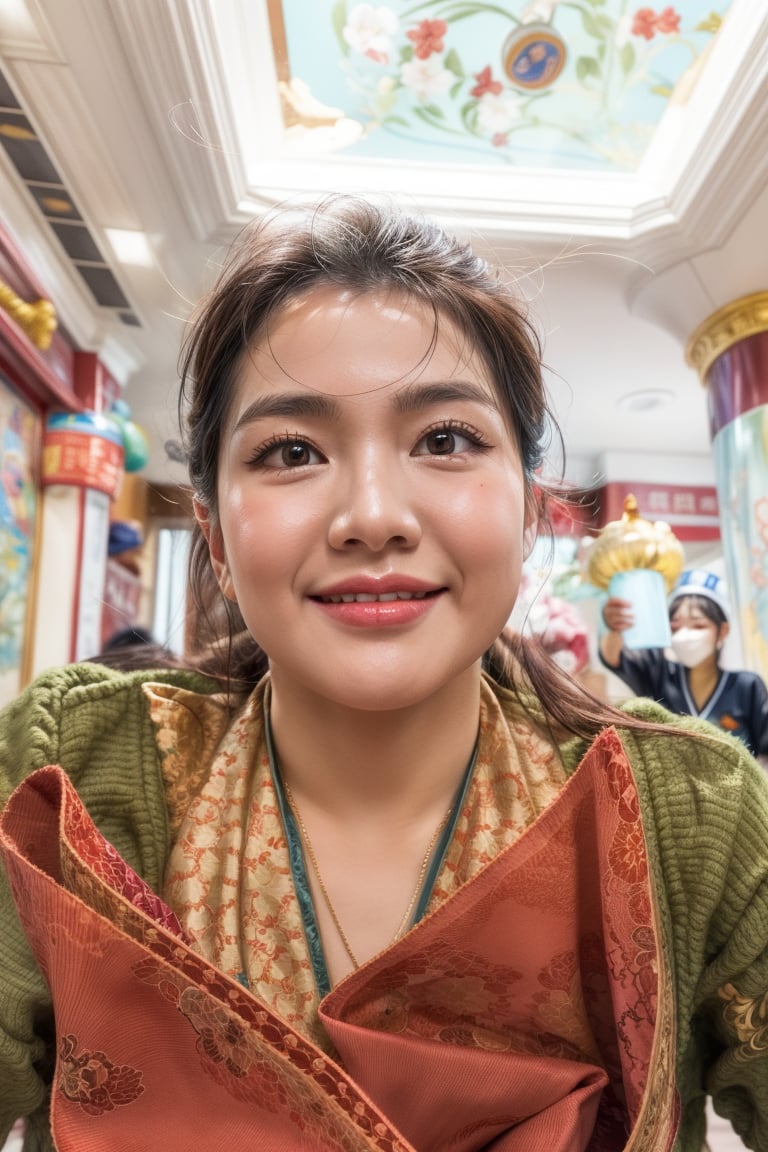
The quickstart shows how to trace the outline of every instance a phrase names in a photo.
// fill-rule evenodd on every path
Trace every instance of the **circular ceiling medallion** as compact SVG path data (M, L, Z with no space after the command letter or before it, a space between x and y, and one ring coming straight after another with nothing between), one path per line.
M560 74L564 66L567 54L565 42L548 24L528 24L515 29L505 41L502 53L503 69L512 83L526 89L542 89L552 84Z

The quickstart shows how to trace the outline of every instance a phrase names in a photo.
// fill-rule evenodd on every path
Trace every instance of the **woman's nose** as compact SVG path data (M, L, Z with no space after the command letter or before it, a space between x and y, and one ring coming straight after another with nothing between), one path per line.
M346 549L357 545L378 552L392 545L402 548L414 547L421 538L421 525L414 506L413 493L409 491L408 478L393 460L368 452L358 468L351 469L340 492L329 530L329 544L336 549Z

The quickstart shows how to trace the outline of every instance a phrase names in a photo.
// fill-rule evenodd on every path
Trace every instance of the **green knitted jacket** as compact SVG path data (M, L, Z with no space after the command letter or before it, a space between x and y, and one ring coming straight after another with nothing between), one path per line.
M704 1138L706 1094L712 1094L716 1110L729 1118L747 1147L768 1152L768 785L762 771L737 740L717 735L708 724L676 717L648 701L634 701L626 712L706 736L696 740L621 728L620 734L632 765L640 797L648 849L661 902L662 928L673 957L678 1038L677 1079L683 1114L675 1152L700 1152ZM163 680L200 692L211 692L212 684L188 672L122 674L96 665L79 665L47 672L0 715L0 806L26 774L48 763L65 767L97 825L135 870L158 890L171 844L154 733L140 685L144 680ZM0 1148L15 1118L28 1116L25 1152L51 1152L47 1110L51 1063L52 1023L48 991L24 937L4 879L0 877ZM586 742L574 738L559 749L567 769L573 771L586 751ZM738 990L741 1013L725 1015L717 989L729 984Z

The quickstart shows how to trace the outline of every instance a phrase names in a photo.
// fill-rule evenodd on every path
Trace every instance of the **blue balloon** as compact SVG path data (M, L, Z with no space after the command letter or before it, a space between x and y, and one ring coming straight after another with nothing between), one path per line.
M135 472L146 466L149 459L150 450L147 438L141 427L132 421L128 420L123 422L124 467L126 472Z

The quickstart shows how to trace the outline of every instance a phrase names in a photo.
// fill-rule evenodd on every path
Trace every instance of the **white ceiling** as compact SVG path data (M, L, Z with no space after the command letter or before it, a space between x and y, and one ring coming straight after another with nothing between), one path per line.
M168 460L163 445L176 436L177 355L190 307L210 282L225 246L247 219L282 199L317 191L349 189L391 194L444 220L510 269L543 339L548 379L565 434L569 476L577 483L598 482L608 459L630 461L638 479L660 479L659 455L695 482L708 475L709 441L704 391L683 357L687 337L710 312L739 296L768 287L768 4L734 0L697 80L673 99L638 171L627 174L351 161L340 155L300 158L285 151L265 0L0 0L0 65L113 270L142 326L128 328L108 309L96 306L5 154L0 149L0 212L56 303L62 323L79 346L98 352L125 386L125 397L153 449L145 476L160 483L184 480L183 467ZM107 236L111 228L139 230L148 236L153 259L147 268L120 262ZM671 393L666 407L637 411L621 406L627 395L650 389ZM312 2L307 0L308 35L312 35Z

